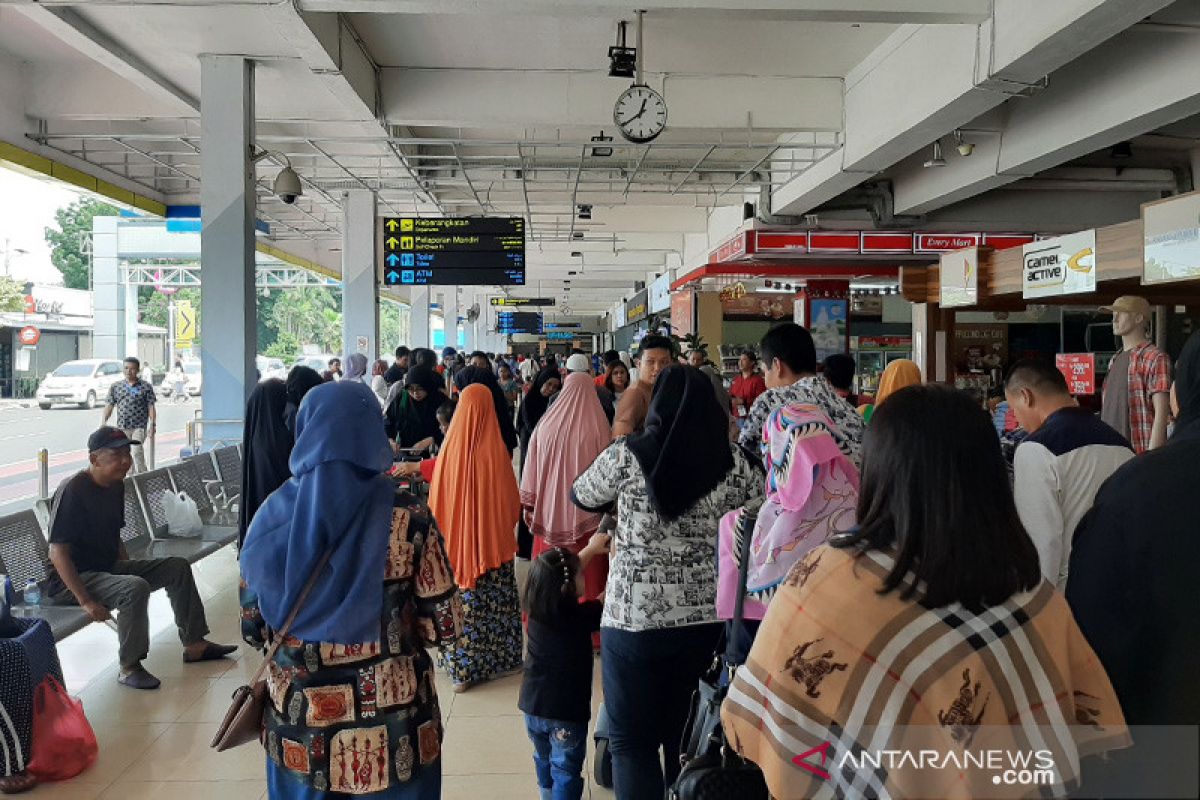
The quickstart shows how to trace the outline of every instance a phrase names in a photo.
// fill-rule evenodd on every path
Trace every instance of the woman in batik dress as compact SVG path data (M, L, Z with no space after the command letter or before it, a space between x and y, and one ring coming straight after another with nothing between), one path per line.
M347 795L385 799L428 800L440 797L442 725L432 660L425 648L455 641L461 632L462 606L438 527L426 507L408 492L396 492L383 473L391 464L391 453L375 397L363 383L327 383L313 390L299 409L290 464L293 477L268 498L253 520L241 556L244 639L261 648L282 625L323 554L333 552L268 669L269 702L265 713L268 787L271 800L304 800Z

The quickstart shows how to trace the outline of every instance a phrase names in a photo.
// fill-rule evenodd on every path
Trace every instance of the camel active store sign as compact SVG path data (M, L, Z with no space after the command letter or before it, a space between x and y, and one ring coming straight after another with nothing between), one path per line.
M1096 291L1096 239L1094 229L1025 244L1022 249L1023 298L1028 299L1090 293Z

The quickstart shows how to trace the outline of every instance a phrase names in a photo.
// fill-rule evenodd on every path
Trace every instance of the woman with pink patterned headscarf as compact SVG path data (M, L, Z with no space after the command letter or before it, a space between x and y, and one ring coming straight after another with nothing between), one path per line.
M585 511L571 501L572 484L612 442L611 429L599 400L591 376L585 372L568 375L558 396L535 427L530 441L521 482L521 499L525 521L534 536L532 559L553 547L563 547L577 554L600 527L601 515ZM586 589L582 599L594 599L604 590L608 567L606 555L592 559L584 573Z
M857 470L839 448L834 437L836 426L819 406L798 403L782 406L769 416L763 431L763 459L767 474L764 500L760 506L744 507L726 515L721 521L718 552L718 617L732 619L738 583L740 545L744 536L751 536L744 617L748 620L761 620L772 597L792 567L811 550L827 541L831 536L848 531L856 525L856 509L859 481Z

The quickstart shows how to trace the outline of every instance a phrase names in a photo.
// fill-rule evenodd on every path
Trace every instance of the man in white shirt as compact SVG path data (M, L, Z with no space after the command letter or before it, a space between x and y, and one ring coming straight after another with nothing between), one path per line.
M1060 589L1065 589L1073 534L1080 520L1091 509L1101 484L1134 455L1128 440L1088 410L1079 408L1058 368L1044 361L1021 361L1010 371L1005 388L1006 398L1022 428L1031 435L1018 446L1015 457L1015 501L1020 518L1038 550L1043 575Z

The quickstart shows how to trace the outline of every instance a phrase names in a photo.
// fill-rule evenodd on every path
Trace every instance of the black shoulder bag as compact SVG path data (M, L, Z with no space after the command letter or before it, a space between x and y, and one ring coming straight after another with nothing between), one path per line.
M741 535L738 589L732 626L732 635L728 635L724 653L718 652L708 673L700 679L684 734L681 758L683 765L681 773L669 793L671 800L768 800L768 791L761 770L753 763L738 756L725 737L720 718L721 706L726 696L729 684L742 660L738 655L737 643L742 633L749 555L756 514L744 512L737 525Z

